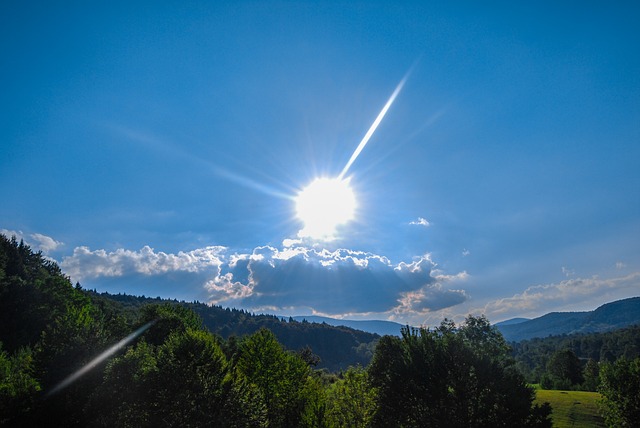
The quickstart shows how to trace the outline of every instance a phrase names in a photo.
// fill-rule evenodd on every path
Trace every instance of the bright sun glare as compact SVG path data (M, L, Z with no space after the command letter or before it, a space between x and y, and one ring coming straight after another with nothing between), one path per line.
M297 217L304 222L304 227L299 233L300 237L329 240L334 239L337 226L344 224L353 219L355 215L356 205L355 195L350 185L350 179L344 179L339 178L317 178L299 193L296 199L296 207Z

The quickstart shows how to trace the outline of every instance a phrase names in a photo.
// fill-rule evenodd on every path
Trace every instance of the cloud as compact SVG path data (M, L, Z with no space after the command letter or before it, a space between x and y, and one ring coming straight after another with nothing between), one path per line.
M400 306L403 312L436 310L458 304L467 299L465 292L444 289L435 273L435 265L428 256L419 257L410 263L402 262L394 264L386 257L370 253L343 249L333 251L302 247L280 249L265 246L256 248L250 256L244 258L242 262L227 270L223 267L220 275L208 284L212 302L221 303L230 298L237 299L244 305L265 310L285 307L306 308L316 313L338 316L346 314L383 313L397 312Z
M484 313L491 319L503 319L514 316L538 316L556 310L568 310L572 307L596 307L606 302L632 296L637 296L640 289L640 271L630 275L616 278L602 279L595 277L586 279L582 278L570 279L556 283L532 286L528 288L522 293L496 300L487 304L484 309Z
M43 234L37 233L26 235L21 231L17 231L4 229L0 229L0 234L2 234L9 238L15 236L17 240L22 240L34 250L37 251L41 251L46 254L57 249L64 244L63 243Z
M447 289L439 282L428 287L424 287L416 291L404 293L400 301L401 305L396 310L401 313L408 312L416 312L420 313L429 312L433 312L461 304L469 299L469 297L465 290Z
M422 217L418 217L418 219L410 222L409 224L412 225L416 225L420 226L429 227L430 226L430 222L424 218Z
M417 257L410 262L393 263L386 257L372 253L345 249L331 250L295 245L286 247L258 246L249 253L232 253L225 247L213 246L175 254L157 251L147 245L138 251L119 249L110 252L102 249L92 250L87 247L76 247L72 255L64 258L60 267L74 279L94 287L102 282L113 286L113 279L148 283L148 278L153 276L154 282L165 284L172 278L180 278L182 286L199 283L202 290L206 292L208 303L239 307L258 312L309 312L337 316L348 314L378 314L382 317L402 314L405 318L459 304L469 298L463 290L449 290L445 285L465 278L467 273L447 276L438 271L428 255Z
M140 251L134 251L123 249L118 249L112 252L108 252L102 249L92 251L87 247L83 246L75 248L72 256L64 257L60 267L75 280L80 280L103 277L120 277L133 274L152 275L160 275L172 272L183 272L198 273L204 271L216 271L222 263L220 256L225 251L224 247L212 246L176 254L170 254L162 252L157 252L149 246L144 246Z
M48 236L37 233L29 235L33 240L37 242L37 245L39 249L46 253L52 251L56 250L59 246L63 245L63 243L55 240Z
M430 275L432 263L425 258L406 264L393 265L387 258L374 254L343 249L332 251L300 247L280 249L268 246L256 247L250 256L227 272L223 269L220 276L216 278L210 288L212 301L219 303L229 296L242 296L244 304L259 308L288 306L312 308L320 313L339 314L346 312L384 312L396 306L401 293L419 288L435 281ZM240 278L248 278L244 283Z
M303 240L301 239L294 239L286 238L288 239L284 239L282 245L284 247L293 247L297 245L299 245L303 243Z

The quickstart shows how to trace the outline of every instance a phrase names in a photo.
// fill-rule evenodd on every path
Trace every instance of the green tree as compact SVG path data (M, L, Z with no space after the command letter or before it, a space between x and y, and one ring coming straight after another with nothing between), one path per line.
M584 380L583 385L583 389L587 391L596 391L598 387L600 382L600 378L599 374L600 368L597 362L590 358L585 365L583 372L583 376Z
M135 346L128 348L124 355L112 359L106 367L104 382L93 395L89 407L89 411L93 416L93 424L97 426L145 427L161 423L155 418L158 406L157 400L156 381L159 378L155 348L142 339Z
M226 360L218 344L209 332L189 329L183 333L174 333L158 348L157 357L156 386L158 409L167 426L203 426L208 423L221 425L225 417L223 410L225 401L223 385L223 381L227 373Z
M341 376L343 377L328 388L328 398L329 406L327 414L328 422L330 426L355 428L362 428L370 426L375 409L377 390L370 384L367 371L360 366L355 367L351 367Z
M164 304L149 304L142 307L140 313L138 324L141 326L153 321L154 323L153 327L146 331L143 337L148 342L153 345L158 345L163 343L172 333L179 332L184 332L190 329L195 330L202 329L202 321L196 313L189 309L183 306L166 303Z
M300 426L307 428L327 428L331 426L328 422L327 413L327 392L321 376L321 372L316 372L308 377L302 392L305 402L303 413L302 413Z
M23 346L33 347L40 338L41 333L60 315L65 313L69 306L82 305L83 294L74 289L68 279L63 276L57 264L44 258L40 252L35 253L23 242L18 243L15 238L9 239L0 234L0 338L3 342L5 349L12 352Z
M33 359L30 348L22 348L12 355L10 355L2 349L2 342L0 342L0 425L15 423L22 418L32 410L38 393L40 390L40 385L33 375Z
M285 351L278 342L274 334L268 330L263 329L244 339L240 346L239 354L236 366L238 372L261 391L267 410L270 427L285 427L300 426L307 402L304 392L310 373L309 365L296 354Z
M609 427L636 427L640 418L640 358L629 360L622 358L613 363L606 363L601 367L600 376L601 381L599 391L603 397L602 404L605 421Z
M543 378L542 386L548 389L572 389L583 382L583 378L581 364L579 359L574 352L568 349L563 349L555 352L551 357L547 365L547 377Z
M509 350L499 332L483 317L469 317L459 330L451 321L445 320L441 326L434 330L404 328L401 338L386 336L380 340L368 372L374 387L378 388L377 408L373 418L373 425L407 427L438 426L465 427L472 426L550 426L550 407L533 405L535 394L515 368L514 362L509 356Z
M228 363L217 340L207 331L188 329L184 331L173 331L162 344L155 346L143 340L129 349L124 355L113 360L107 368L104 383L92 401L92 410L96 415L95 424L103 426L159 427L172 426L197 427L205 426L228 427L260 427L265 425L266 417L261 396L257 390L230 373Z

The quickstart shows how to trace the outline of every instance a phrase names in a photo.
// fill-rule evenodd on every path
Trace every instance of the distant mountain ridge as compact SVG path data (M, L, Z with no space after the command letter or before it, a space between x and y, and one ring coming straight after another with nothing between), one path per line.
M372 320L351 320L337 319L319 316L294 316L293 319L300 322L304 320L315 323L325 323L329 325L338 327L343 326L362 331L375 334L382 336L386 335L401 336L401 329L404 325L392 321Z
M517 324L531 320L528 318L511 318L513 319L506 320L495 324L495 326L501 326Z
M513 323L509 320L501 323L497 323L496 326L508 341L518 341L536 338L542 338L553 335L580 333L604 332L626 327L640 323L640 297L635 297L604 304L593 311L577 312L553 312L534 319Z

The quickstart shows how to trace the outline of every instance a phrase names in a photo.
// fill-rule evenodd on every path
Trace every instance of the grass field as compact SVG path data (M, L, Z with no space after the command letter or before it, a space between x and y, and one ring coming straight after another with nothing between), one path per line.
M597 402L600 398L600 394L593 392L545 390L539 389L535 391L537 393L536 402L540 403L549 402L553 409L552 415L553 421L553 427L563 428L568 427L605 427L603 418L600 415Z

